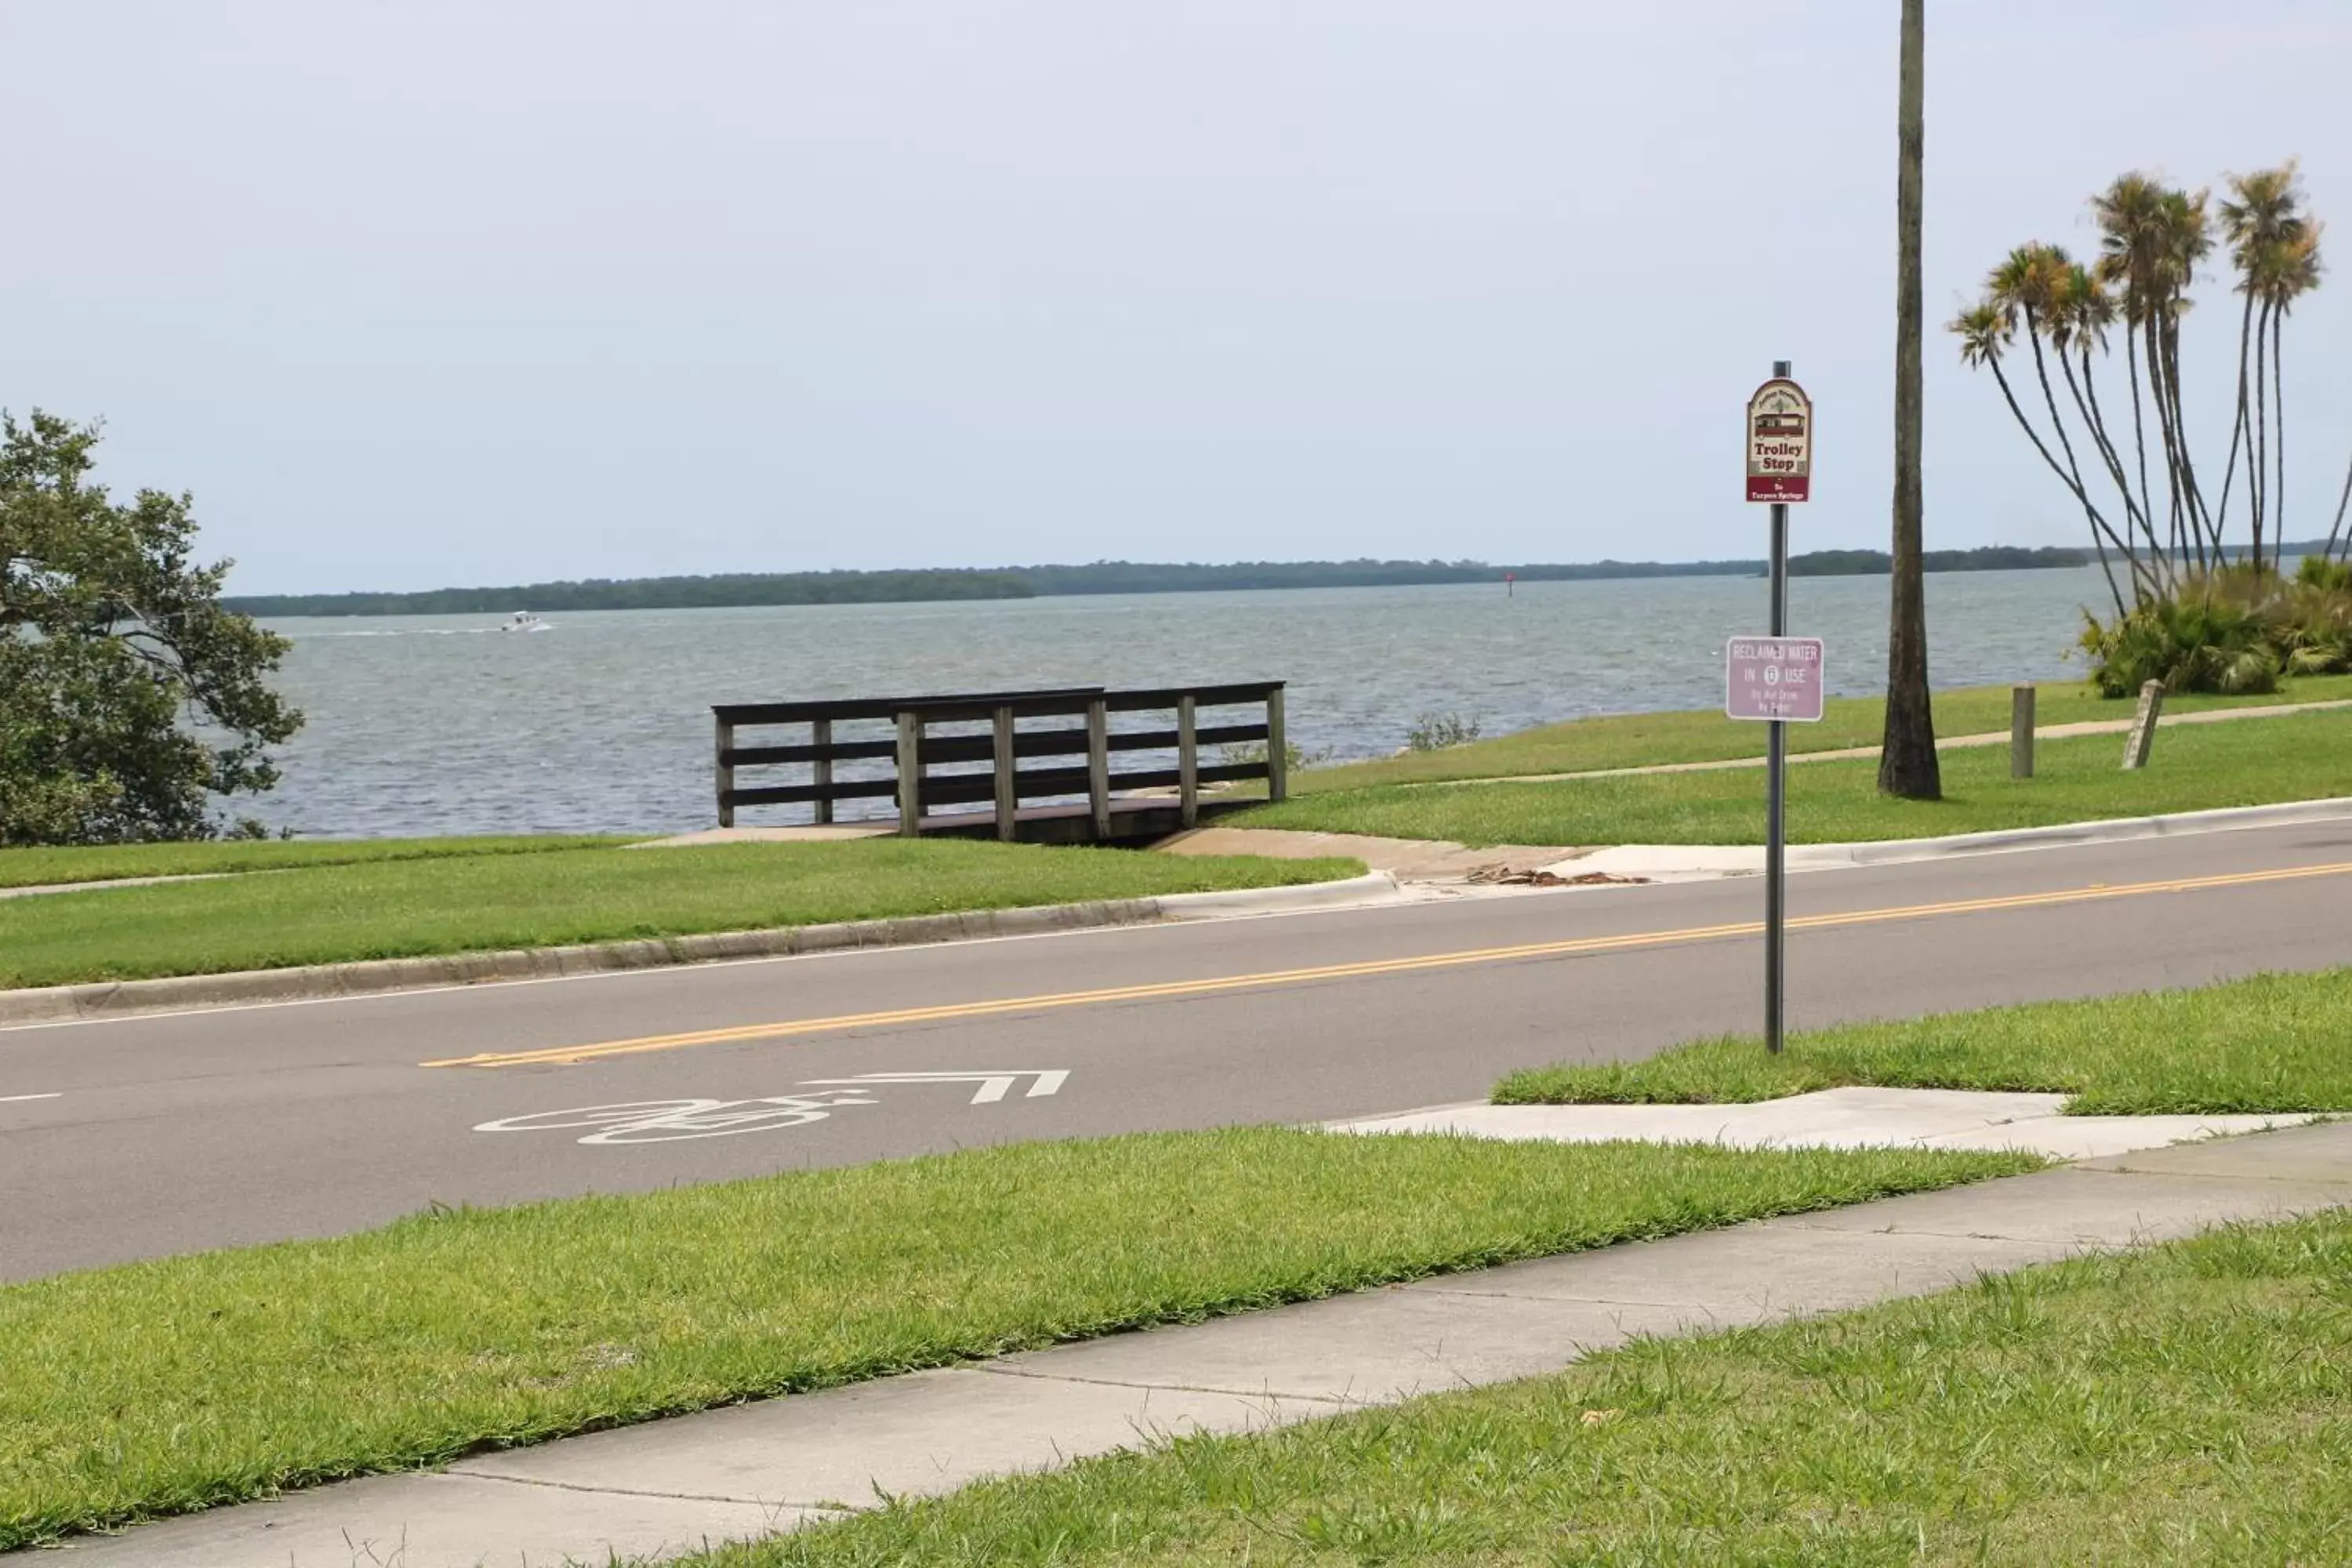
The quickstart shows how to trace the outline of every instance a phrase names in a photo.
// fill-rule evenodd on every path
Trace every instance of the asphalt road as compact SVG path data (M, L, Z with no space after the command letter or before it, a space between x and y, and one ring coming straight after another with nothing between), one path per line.
M227 1245L341 1234L436 1202L485 1204L669 1185L1005 1141L1361 1115L1480 1098L1501 1072L1537 1062L1636 1057L1696 1036L1753 1028L1759 1005L1761 883L1740 881L1518 893L1406 906L892 950L0 1031L0 1279ZM2253 972L2352 963L2352 823L1967 858L1791 879L1790 1026L2195 983ZM642 1109L569 1127L478 1131L480 1124L616 1103ZM1022 1075L879 1081L876 1075Z

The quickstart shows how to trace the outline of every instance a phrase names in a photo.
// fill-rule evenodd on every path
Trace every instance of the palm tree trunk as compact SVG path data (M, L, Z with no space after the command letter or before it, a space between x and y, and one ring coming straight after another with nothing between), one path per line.
M1924 314L1921 262L1924 187L1925 0L1902 0L1898 121L1898 265L1889 678L1879 782L1881 792L1904 798L1935 800L1941 795L1928 681L1922 556L1924 499L1922 472Z
M2090 413L2090 421L2108 456L2112 476L2125 502L2126 535L2135 523L2150 546L2149 576L2155 576L2158 568L2166 566L2151 520L2133 499L2130 485L2120 458L2120 449L2106 431L2103 407L2097 395L2093 364L2087 345L2083 352L2083 393ZM2136 584L2138 580L2138 559L2136 548L2132 548Z
M2283 364L2284 314L2273 321L2271 342L2273 363L2273 416L2274 427L2276 487L2273 490L2273 569L2283 574L2283 555L2286 529L2284 500L2286 495L2284 406Z
M2250 408L2249 357L2254 305L2252 291L2248 289L2242 315L2242 331L2240 353L2240 372L2231 442L2219 513L2214 525L2214 541L2218 549L2226 531L2227 516L2240 452L2247 445Z
M2145 327L2151 398L2154 403L2168 482L2168 530L2174 553L2180 570L2187 570L2191 561L2187 546L2186 487L2181 469L2180 451L2162 328L2163 310L2151 310Z
M2182 402L2179 321L2177 316L2168 316L2164 334L2168 390L2178 472L2186 522L2197 540L2197 558L2200 570L2207 563L2206 541L2210 521L2198 480L2189 438L2189 423Z
M2267 380L2264 355L2267 335L2271 330L2272 310L2266 303L2258 318L2255 344L2255 407L2253 463L2250 473L2263 476L2253 487L2252 559L2257 576L2264 564L2263 547L2269 488Z
M2103 568L2105 564L2105 547L2100 533L2106 531L2129 563L2134 581L2136 600L2152 596L2143 583L2145 569L2129 538L2135 526L2146 531L2146 521L2138 514L2120 458L2105 427L2096 399L2089 344L2086 341L2080 349L2083 363L2080 380L2063 351L2059 356L2061 367L2076 406L2112 482L2116 485L2126 510L2126 522L2119 537L2111 531L2085 493L2079 497L2091 519ZM2125 613L2120 595L2116 595L2118 614ZM2116 588L2111 571L2108 574L2111 592ZM1997 381L2001 380L1997 362L1994 366Z
M2095 544L2119 616L2128 613L2107 561L2106 544L2112 542L2130 564L2137 599L2146 598L2151 586L2144 583L2142 567L2136 552L2125 538L2118 536L2090 499L2078 479L2070 476L2024 413L1997 357L1987 361L2009 408L2044 462L2078 500L2091 523ZM2130 505L2127 490L2125 503Z
M2352 510L2352 463L2347 463L2346 481L2339 499L2339 508L2332 523L2323 558L2333 559L2338 552L2340 542L2344 538L2343 531L2347 510Z
M2131 403L2141 511L2147 521L2151 544L2161 550L2153 529L2153 509L2147 476L2142 400L2138 370L2138 329L2127 323L2124 335L2126 350L2127 376Z
M2032 348L2038 380L2060 444L2065 455L2074 487L2080 492L2084 488L2079 463L2058 405L2047 373L2045 358L2034 313L2030 308L2026 312L2027 338Z

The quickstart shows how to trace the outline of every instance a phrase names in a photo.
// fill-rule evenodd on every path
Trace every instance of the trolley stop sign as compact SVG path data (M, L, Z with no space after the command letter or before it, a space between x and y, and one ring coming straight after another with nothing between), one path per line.
M1824 643L1819 638L1739 637L1727 644L1726 713L1732 720L1820 722L1823 713Z
M1759 387L1748 408L1747 500L1750 502L1808 502L1814 420L1811 400L1794 380L1774 379Z

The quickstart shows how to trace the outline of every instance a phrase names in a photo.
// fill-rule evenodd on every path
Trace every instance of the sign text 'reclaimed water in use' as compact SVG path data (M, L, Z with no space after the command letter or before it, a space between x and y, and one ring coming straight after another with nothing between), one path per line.
M712 823L710 703L1101 684L1117 687L1264 679L1287 679L1291 740L1340 761L1391 753L1420 713L1477 716L1487 737L1548 721L1617 710L1719 708L1725 641L1762 623L1766 585L1759 579L1691 578L1502 584L1045 598L1014 601L551 615L544 635L499 634L498 616L287 620L271 624L295 639L282 683L310 724L284 753L285 782L272 798L233 807L309 836L687 830ZM1927 579L1931 671L1937 687L2080 677L2063 656L2103 586L2095 569L1934 574ZM1884 684L1888 578L1798 578L1791 585L1791 633L1827 638L1836 650L1831 695L1871 695ZM747 822L800 820L783 807L746 816Z

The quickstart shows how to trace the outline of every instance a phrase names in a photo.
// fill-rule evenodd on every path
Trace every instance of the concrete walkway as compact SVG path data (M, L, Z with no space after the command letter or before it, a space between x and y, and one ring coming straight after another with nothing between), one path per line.
M2078 1160L2304 1124L2315 1119L2306 1115L2237 1115L2073 1116L2062 1114L2068 1095L1866 1087L1847 1087L1752 1103L1692 1104L1466 1105L1336 1123L1332 1130L1363 1134L1443 1133L1517 1142L1589 1142L1620 1141L1710 1142L1743 1148L1911 1146L1927 1148L2026 1151L2062 1160Z
M1547 1373L1637 1335L1697 1331L1864 1306L2090 1251L2181 1237L2220 1223L2269 1221L2352 1203L2352 1125L2336 1123L2109 1158L1977 1185L1470 1273L1190 1326L1120 1336L485 1456L435 1472L364 1479L77 1542L42 1562L101 1568L320 1568L544 1564L682 1552L698 1544L790 1529L894 1495L936 1495L979 1479L1136 1446L1157 1433L1252 1430L1444 1390Z
M218 879L254 873L233 872L229 873L193 873L137 877L59 884L37 884L0 888L0 899L8 899L152 886L173 883Z

